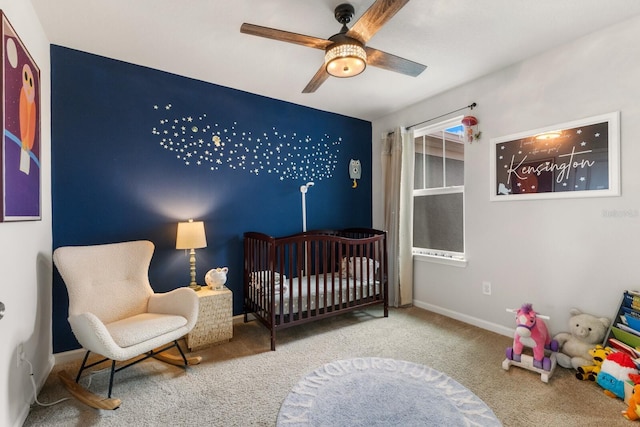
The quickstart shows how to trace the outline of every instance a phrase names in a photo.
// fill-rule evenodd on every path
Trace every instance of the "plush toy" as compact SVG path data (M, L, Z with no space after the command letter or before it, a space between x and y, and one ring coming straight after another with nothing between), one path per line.
M209 270L205 276L205 281L207 285L208 285L210 289L222 289L227 280L228 267L221 267L223 268L217 267L219 268Z
M545 349L549 349L553 351L557 351L557 343L552 340L545 323L533 309L531 304L524 304L516 313L516 322L517 326L514 336L513 347L507 348L506 353L507 359L520 362L523 349L525 346L533 349L533 367L547 371L551 369L552 363L551 359L545 355Z
M557 362L561 367L577 369L582 366L590 365L592 361L592 357L589 353L590 349L594 348L596 344L602 343L608 329L610 321L606 318L599 318L589 314L583 313L578 309L574 308L570 310L571 317L569 321L570 332L561 332L554 337L560 346L560 350L557 355Z
M640 384L636 384L633 388L632 394L629 399L628 406L627 410L622 412L622 415L626 418L633 421L640 419Z
M589 354L591 355L592 359L592 364L578 367L578 372L576 374L576 378L583 380L596 381L597 375L601 368L602 364L608 355L612 353L612 349L609 347L604 347L598 344L595 348L589 350Z
M630 380L630 375L639 374L636 366L630 356L621 352L613 352L606 357L602 364L601 369L597 376L596 381L604 390L605 394L611 397L618 397L624 400L624 382Z

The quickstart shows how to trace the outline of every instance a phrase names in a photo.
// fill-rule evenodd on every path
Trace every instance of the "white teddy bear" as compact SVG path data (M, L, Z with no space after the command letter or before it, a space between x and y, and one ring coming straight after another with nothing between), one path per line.
M213 290L220 290L226 284L227 278L228 267L221 267L223 268L217 267L219 268L212 269L207 272L205 276L205 281L209 288Z
M559 351L556 356L558 364L563 367L576 369L582 366L591 365L593 361L593 357L589 354L589 350L593 348L598 344L602 344L609 327L610 320L604 317L599 318L589 314L583 313L577 308L570 309L571 317L569 321L570 332L562 332L557 334L554 338L558 343L559 347Z

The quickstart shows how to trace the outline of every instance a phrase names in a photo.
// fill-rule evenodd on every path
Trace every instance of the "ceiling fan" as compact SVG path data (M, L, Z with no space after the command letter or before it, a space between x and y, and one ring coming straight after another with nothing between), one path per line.
M347 25L351 20L355 11L352 5L347 3L338 5L335 9L334 14L336 19L342 26L341 31L328 39L324 39L256 25L247 23L242 23L240 31L243 33L301 45L318 49L325 51L325 61L302 92L307 93L315 92L330 75L337 77L352 77L362 72L369 65L415 77L419 75L427 66L366 46L366 44L380 28L396 14L410 0L376 0L370 8L349 29Z

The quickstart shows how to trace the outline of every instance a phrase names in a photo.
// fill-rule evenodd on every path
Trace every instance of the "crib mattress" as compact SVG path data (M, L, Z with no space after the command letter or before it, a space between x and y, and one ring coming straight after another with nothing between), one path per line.
M341 281L338 276L324 275L313 275L299 278L287 278L284 283L284 292L276 292L275 299L275 315L303 312L309 310L320 309L338 304L375 296L380 294L380 281L368 282L344 277Z

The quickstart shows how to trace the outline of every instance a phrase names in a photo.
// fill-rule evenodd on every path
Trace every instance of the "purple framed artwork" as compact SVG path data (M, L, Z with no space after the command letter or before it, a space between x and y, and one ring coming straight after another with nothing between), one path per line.
M490 153L490 201L496 201L563 198L620 196L619 147L619 111L606 114L511 135L492 139Z
M0 11L2 23L2 69L1 112L3 127L2 149L0 153L0 221L40 220L41 216L41 171L40 164L41 148L40 125L40 70L16 33L4 13Z

